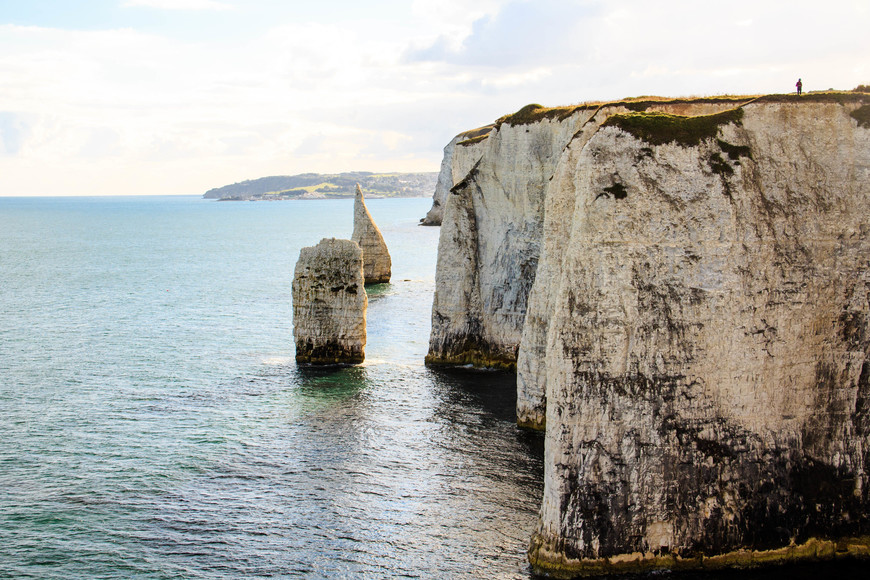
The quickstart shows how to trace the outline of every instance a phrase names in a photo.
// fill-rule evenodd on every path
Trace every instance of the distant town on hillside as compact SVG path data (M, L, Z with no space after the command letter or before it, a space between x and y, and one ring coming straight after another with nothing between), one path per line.
M220 201L283 200L338 198L354 197L357 182L366 197L431 197L434 192L438 174L434 172L420 173L390 173L348 172L335 174L325 174L307 173L290 176L273 176L244 181L209 190L202 196L207 199L216 199Z

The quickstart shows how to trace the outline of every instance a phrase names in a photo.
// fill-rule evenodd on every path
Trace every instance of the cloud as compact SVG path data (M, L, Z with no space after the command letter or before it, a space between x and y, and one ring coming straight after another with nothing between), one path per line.
M215 0L125 0L122 6L129 7L144 7L165 10L228 10L234 7L229 4Z
M480 17L473 24L469 35L457 46L456 39L442 35L427 45L408 51L405 58L411 62L438 61L454 64L493 67L514 67L522 65L559 61L573 57L584 44L584 25L597 15L599 10L593 3L565 0L514 0L504 5L497 12Z
M175 13L172 18L130 9L110 26L54 28L0 24L0 72L5 113L0 113L0 194L91 193L96 189L91 176L100 172L107 193L198 193L212 187L261 175L350 170L437 170L443 146L458 132L486 124L531 102L557 105L646 94L679 95L790 91L800 75L806 88L850 88L869 81L870 38L861 28L870 9L854 0L831 0L825 5L797 0L784 12L765 2L734 0L727 10L687 0L664 1L653 8L640 0L481 0L469 8L468 0L415 0L409 9L406 3L373 3L350 14L331 3L307 3L304 10L291 3L256 0L127 0L126 6L196 10L236 9L231 13ZM188 34L194 21L198 34Z
M19 153L25 141L31 132L31 127L23 115L11 112L0 112L0 154L13 156Z

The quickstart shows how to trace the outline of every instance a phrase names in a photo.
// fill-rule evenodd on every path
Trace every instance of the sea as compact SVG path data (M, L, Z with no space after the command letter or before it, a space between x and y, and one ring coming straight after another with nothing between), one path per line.
M327 237L350 238L353 227L353 199L264 202L220 202L191 197L0 198L0 578L529 578L526 552L542 495L542 436L515 428L513 376L494 372L438 372L423 366L429 334L439 228L417 225L432 203L427 199L368 199L368 206L392 253L393 281L368 288L366 363L358 367L300 368L294 360L291 284L300 249Z
M193 197L118 197L0 198L0 578L67 579L392 578L534 578L525 554L536 523L543 487L543 436L516 428L514 375L467 369L440 372L423 366L429 335L439 229L416 225L432 203L427 199L370 199L366 202L390 249L394 266L392 283L368 287L366 363L355 367L309 368L294 364L291 282L300 249L327 237L351 237L354 200L220 202ZM691 578L811 578L832 574L850 578L866 577L863 563L802 567Z

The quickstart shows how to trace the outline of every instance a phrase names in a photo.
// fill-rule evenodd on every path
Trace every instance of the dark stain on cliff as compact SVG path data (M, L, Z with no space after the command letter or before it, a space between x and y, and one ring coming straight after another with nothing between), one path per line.
M865 104L850 113L850 116L854 118L858 122L858 126L865 128L870 128L870 105Z
M296 362L300 364L332 365L330 364L341 365L359 364L364 362L364 353L360 350L351 353L346 345L343 345L336 340L331 340L319 345L315 345L313 339L308 339L303 343L296 343Z
M620 183L615 183L612 185L604 188L603 192L598 194L595 199L596 200L601 197L613 197L613 199L620 200L627 198L627 191L624 185Z
M741 157L752 159L751 147L747 146L743 146L735 145L717 138L717 143L720 149L727 154L730 160L738 162Z
M852 348L857 348L867 343L868 338L867 333L867 324L865 314L859 311L844 308L838 320L838 325L840 337L846 345Z
M683 147L697 146L704 140L715 138L721 126L729 123L740 124L743 116L743 108L737 108L710 115L690 117L660 113L634 113L613 115L602 123L602 127L614 126L652 145L662 145L668 143L675 143Z
M694 408L691 418L674 411L694 399L703 385L690 383L682 376L647 377L639 374L611 376L577 370L574 375L580 388L576 405L620 409L616 417L632 417L630 424L624 424L624 439L580 442L573 452L583 459L576 465L557 465L574 485L562 499L564 554L572 558L599 558L633 551L667 553L667 547L645 545L645 527L664 516L680 536L698 539L674 551L683 557L728 553L749 548L757 550L777 549L815 537L854 537L870 532L865 497L855 494L857 474L854 467L837 467L817 460L784 440L768 440L719 415L711 408ZM663 472L666 481L673 481L654 507L638 473ZM868 412L866 383L870 380L870 369L861 370L864 387L858 414ZM661 445L645 445L653 431ZM822 381L832 378L821 369Z
M725 182L726 190L729 189L724 179L734 174L734 170L728 162L724 160L722 156L718 153L712 153L708 159L708 164L712 172L723 178L723 182ZM728 191L728 195L730 196L730 191Z

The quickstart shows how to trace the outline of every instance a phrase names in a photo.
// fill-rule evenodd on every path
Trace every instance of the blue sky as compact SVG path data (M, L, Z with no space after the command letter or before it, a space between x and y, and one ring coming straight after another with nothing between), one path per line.
M635 0L445 0L292 2L275 0L0 0L0 195L199 194L212 187L261 176L305 172L438 170L442 148L455 133L488 123L533 101L550 106L649 94L672 96L788 92L800 75L806 89L849 88L870 82L870 41L866 33L870 4L864 0L801 1L734 0L726 5L675 0L652 3Z

